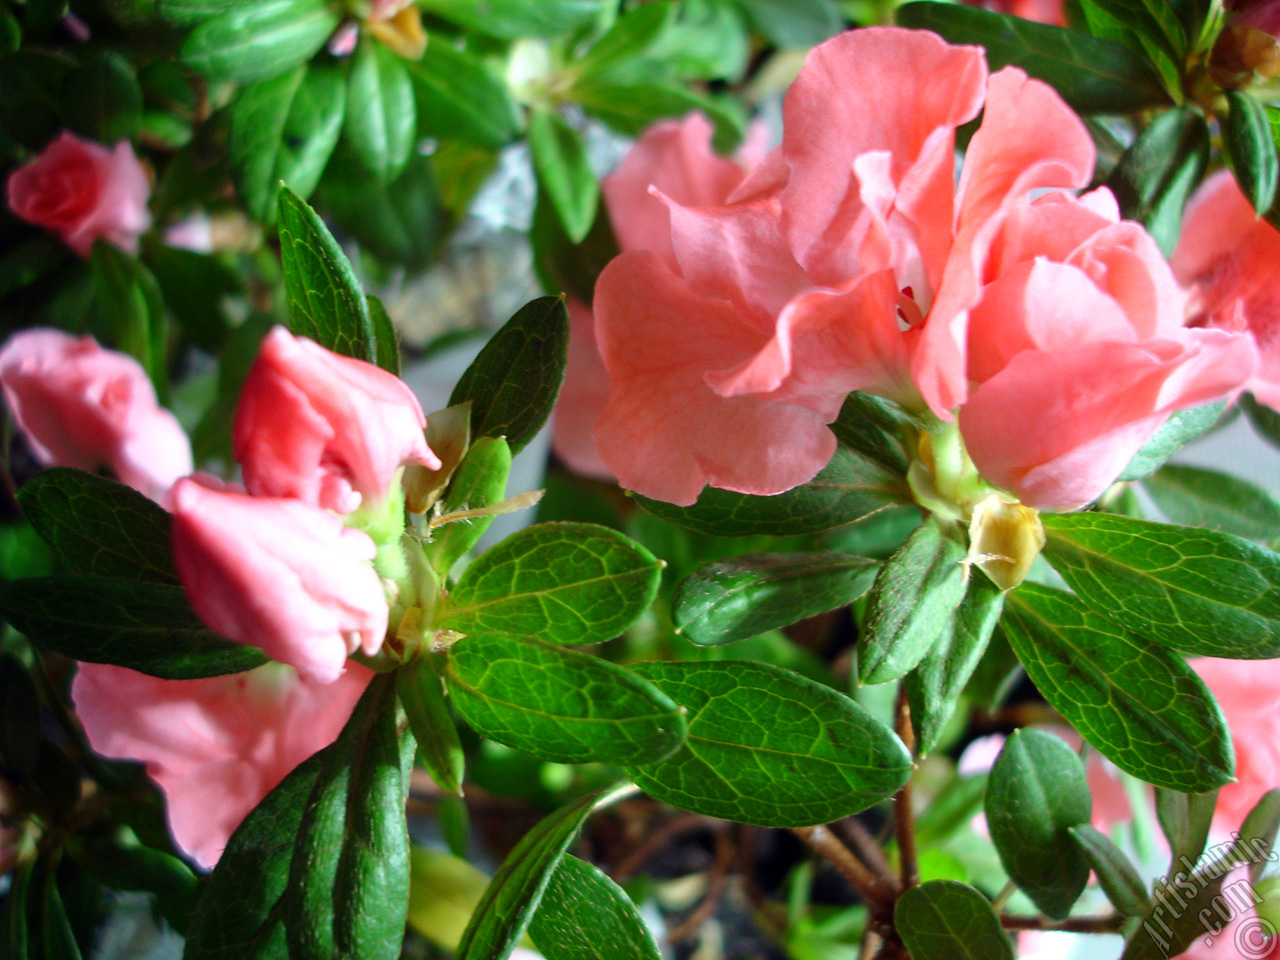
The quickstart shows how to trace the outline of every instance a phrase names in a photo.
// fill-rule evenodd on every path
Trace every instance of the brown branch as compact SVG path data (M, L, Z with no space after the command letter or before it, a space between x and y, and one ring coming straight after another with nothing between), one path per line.
M893 870L880 844L861 821L854 817L847 817L829 825L833 832L874 872L882 877L892 877Z
M831 864L853 887L874 912L892 912L892 905L897 889L885 882L887 878L878 877L824 826L790 828L791 831Z
M1086 933L1107 933L1120 931L1126 918L1116 912L1102 917L1075 917L1060 921L1055 921L1045 917L1001 915L1000 920L1004 930L1055 931Z
M612 878L619 884L625 883L645 861L654 855L673 838L687 832L713 825L717 822L703 815L693 814L684 814L673 818L656 828L619 859L611 874Z
M900 881L903 889L908 889L919 883L915 838L915 827L912 806L911 783L909 778L894 799L895 836L900 856ZM895 713L895 726L899 735L914 760L915 752L915 741L905 683L899 687Z

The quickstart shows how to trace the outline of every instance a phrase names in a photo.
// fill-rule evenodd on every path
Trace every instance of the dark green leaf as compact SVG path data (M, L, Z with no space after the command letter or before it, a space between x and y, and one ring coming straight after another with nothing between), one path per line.
M823 824L860 811L895 793L908 780L912 761L899 739L851 699L821 684L776 667L744 660L702 663L642 663L632 668L688 710L688 743L666 761L627 769L633 781L656 799L693 812L761 826L785 827Z
M1247 815L1240 829L1240 836L1236 840L1233 851L1240 855L1236 862L1251 862L1251 879L1257 883L1270 859L1280 825L1280 788L1272 788L1263 795Z
M1266 109L1254 98L1239 90L1227 90L1226 95L1229 111L1223 125L1223 145L1226 158L1245 197L1260 216L1271 208L1276 192L1277 178L1280 173L1277 157L1277 151Z
M1054 87L1073 108L1082 113L1127 113L1150 107L1165 106L1171 103L1160 79L1143 57L1119 44L1063 28L954 4L935 2L913 2L897 9L896 20L902 26L933 30L952 43L976 43L986 47L988 64L993 71L1007 65L1017 66Z
M365 296L344 253L315 212L287 186L279 194L279 229L285 288L290 310L290 328L294 333L308 337L337 353L375 363L378 357L376 334Z
M332 68L307 64L271 79L244 87L231 108L229 153L233 176L240 196L250 214L267 223L275 220L282 181L299 197L307 198L317 185L340 135L346 103L346 86L340 74Z
M1145 478L1161 468L1169 458L1186 444L1204 434L1220 421L1226 405L1225 400L1175 412L1140 449L1117 479L1127 481Z
M717 126L713 146L724 153L737 146L745 133L745 118L736 103L701 94L682 86L647 83L620 83L584 78L572 87L572 96L590 114L626 136L638 136L656 120L671 117L678 118L696 110L704 113Z
M227 342L232 326L228 300L243 297L245 289L244 278L218 254L207 254L165 245L160 245L148 251L148 261L160 287L166 307L180 326L183 337L210 353L218 353Z
M70 572L108 577L119 577L175 585L179 583L173 560L170 530L171 516L146 496L120 483L72 468L54 467L38 474L23 485L18 498L26 517Z
M1003 593L987 577L973 577L961 603L947 620L941 637L904 681L919 754L924 755L931 751L942 734L959 698L982 659L1003 607Z
M530 936L546 960L598 960L603 945L608 945L610 960L659 960L661 954L651 933L626 893L598 868L570 855L565 855L547 887L529 928Z
M1121 769L1147 782L1183 791L1200 792L1218 787L1233 779L1234 759L1230 735L1217 705L1201 680L1182 658L1129 635L1064 592L1027 582L1007 596L1001 627L1038 690L1089 742Z
M1070 828L1090 822L1092 801L1082 761L1059 736L1040 730L1023 728L1014 732L1006 741L988 779L985 812L992 840L1008 875L1042 912L1058 920L1066 917L1084 889L1089 875L1089 864L1071 836Z
M651 2L633 8L618 18L614 24L575 65L580 77L606 77L614 67L625 69L644 56L658 39L667 32L679 5L666 2Z
M42 746L40 700L29 669L14 655L5 653L0 655L0 771L10 783L24 783L33 780Z
M106 144L113 144L120 139L132 137L136 132L142 113L142 92L137 79L127 61L119 53L107 52L82 64L68 74L64 83L62 94L68 125L84 136Z
M424 10L473 31L508 40L515 40L525 37L552 37L562 35L599 17L608 5L607 0L420 0L419 6Z
M399 378L401 368L401 362L398 338L393 322L382 303L376 296L367 295L366 300L375 334L377 359L377 366Z
M549 197L570 240L575 243L581 242L594 222L599 198L599 185L592 170L585 142L580 134L554 109L541 108L533 110L527 135L539 184Z
M452 140L456 139L489 149L499 149L515 137L519 129L518 111L505 85L479 60L471 54L451 48L448 44L431 42L419 61L405 63L416 94L418 131L421 136Z
M1252 424L1259 434L1274 447L1280 447L1280 413L1270 407L1259 402L1250 394L1246 394L1241 397L1241 405Z
M99 840L71 847L71 853L98 881L112 890L149 892L154 895L157 909L174 930L183 934L187 931L200 889L199 878L186 863L174 856L138 844Z
M603 794L596 793L584 796L547 817L522 838L503 863L487 888L454 954L455 960L505 960L524 933L566 851L591 813L614 800L620 791Z
M563 298L541 297L526 304L492 337L459 381L450 398L449 405L472 401L471 436L504 436L515 454L533 438L549 417L564 377L568 340L568 317Z
M1158 788L1154 791L1157 817L1163 833L1168 841L1171 854L1171 870L1181 869L1181 861L1183 857L1193 864L1204 850L1208 839L1218 794L1217 790L1206 793L1192 794Z
M655 596L663 564L645 548L615 530L590 524L570 523L544 523L516 532L483 554L467 568L438 614L438 623L461 633L496 631L535 637L564 644L577 645L611 639L628 626L649 606Z
M167 397L168 389L167 326L158 284L148 268L142 262L103 238L94 243L90 258L96 293L110 323L117 348L138 360L148 375L162 401Z
M913 532L901 548L881 566L869 596L857 653L859 683L882 683L901 678L924 658L948 630L948 625L966 592L965 548L955 527L930 517Z
M1086 823L1071 827L1069 832L1088 862L1088 866L1096 874L1105 894L1120 913L1126 916L1141 916L1149 909L1149 902L1146 886L1132 863L1110 838Z
M440 510L441 519L454 512L479 509L497 504L504 499L512 458L509 446L502 437L482 437L472 444L452 480ZM478 516L443 524L433 529L433 540L427 551L434 568L444 578L457 561L475 546L493 522L494 516Z
M835 422L831 423L831 429L841 444L874 461L895 474L905 477L909 466L909 459L902 443L902 424L894 406L889 402L867 394L855 392L848 395Z
M744 639L844 605L860 597L870 585L875 565L874 561L839 553L810 553L745 555L713 563L695 572L679 586L672 615L678 630L696 644L717 645Z
M592 303L596 279L605 265L620 252L608 213L603 205L598 205L595 219L584 241L578 245L570 241L547 197L540 193L536 199L530 236L534 254L534 265L545 288L562 290L585 303Z
M1208 530L1175 526L1110 514L1082 513L1045 517L1046 556L1080 598L1113 621L1160 644L1194 654L1249 659L1280 657L1280 555L1237 537Z
M1167 0L1081 0L1087 14L1093 8L1103 10L1139 38L1148 38L1171 59L1180 62L1185 59L1188 45L1187 35L1175 9Z
M531 639L492 634L478 634L461 639L450 648L446 673L450 696L460 715L482 735L545 760L568 763L586 762L645 763L669 756L685 740L686 724L682 711L660 690L623 667L589 655Z
M1014 954L1010 943L990 902L977 889L959 882L939 879L907 890L897 902L894 913L895 925L913 960L1013 960Z
M348 77L345 132L358 157L379 182L385 184L397 177L404 167L416 141L416 113L413 87L403 59L383 44L369 38L361 41L353 59Z
M681 507L637 496L636 500L650 513L700 533L727 536L762 534L793 535L829 530L864 518L909 499L904 482L872 461L845 447L838 447L830 462L812 481L775 496L763 497L706 488L692 507Z
M213 80L249 83L274 77L303 63L321 48L339 24L340 16L323 0L257 0L251 3L238 3L218 16L202 21L189 36L181 51L182 60L189 66Z
M431 661L431 654L424 652L413 662L396 671L399 696L418 747L419 759L435 783L446 792L462 795L462 782L465 770L465 757L456 726L446 701L443 680Z
M71 926L64 902L58 887L53 857L46 856L37 866L39 892L33 891L38 897L39 919L31 931L39 937L36 956L48 960L81 960L82 954Z
M1136 139L1113 169L1105 182L1115 195L1123 216L1144 223L1166 257L1171 254L1180 234L1183 210L1190 194L1201 181L1208 164L1210 145L1209 131L1203 115L1196 108L1182 107L1159 114Z
M74 659L122 666L165 679L190 679L250 670L268 660L259 649L224 639L208 629L194 613L181 587L158 583L101 577L51 577L10 581L0 584L0 614L16 629L35 641Z
M827 0L737 0L756 29L777 47L807 49L827 39L842 28L842 20L837 5Z
M1168 465L1145 481L1144 487L1164 515L1175 523L1209 528L1221 532L1256 540L1267 540L1280 535L1280 502L1268 492L1243 480L1217 471L1188 466Z
M62 85L73 65L67 58L27 48L0 56L0 74L5 80L0 86L0 129L31 151L40 152L65 124L59 95Z

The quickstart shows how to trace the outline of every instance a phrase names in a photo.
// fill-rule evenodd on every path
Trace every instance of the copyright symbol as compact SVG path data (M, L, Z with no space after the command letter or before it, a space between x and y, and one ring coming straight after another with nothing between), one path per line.
M1233 935L1234 944L1243 960L1261 960L1269 955L1276 945L1276 927L1269 921L1256 915L1241 920L1237 925Z

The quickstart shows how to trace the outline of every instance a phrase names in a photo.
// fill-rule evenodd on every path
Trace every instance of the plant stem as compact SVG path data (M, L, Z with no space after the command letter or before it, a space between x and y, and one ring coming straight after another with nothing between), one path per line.
M900 880L902 889L908 889L919 882L911 792L911 783L909 778L894 799L895 834L900 857ZM915 753L915 741L904 683L899 687L895 713L895 725L897 733L914 759Z
M1119 931L1123 925L1125 918L1117 912L1109 915L1098 917L1073 917L1058 922L1045 917L1001 915L1000 920L1004 929L1013 930L1055 931L1086 933L1106 933Z
M821 826L791 828L792 832L830 863L854 888L873 911L891 910L896 891L884 878L877 876L837 839L827 827Z

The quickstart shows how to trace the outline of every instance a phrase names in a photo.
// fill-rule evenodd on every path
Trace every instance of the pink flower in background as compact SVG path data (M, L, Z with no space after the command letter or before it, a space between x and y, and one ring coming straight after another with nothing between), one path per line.
M1058 26L1066 26L1063 8L1065 0L962 0L969 5L1019 17L1025 19Z
M179 478L193 471L190 443L173 414L159 406L153 386L139 363L129 356L100 347L92 337L74 337L53 329L34 329L15 334L0 351L0 384L12 416L35 456L44 463L93 470L106 465L118 479L156 500Z
M15 171L8 180L8 202L15 215L55 233L80 256L88 256L94 242L101 237L128 252L137 252L139 237L151 226L147 206L150 190L147 174L127 141L120 141L112 150L64 131L33 161Z
M307 339L294 336L281 326L269 332L245 383L233 426L234 454L242 466L246 488L253 494L271 497L293 497L346 515L364 502L383 502L401 465L416 462L436 470L441 465L427 445L424 434L426 419L418 400L401 380L372 364L336 354Z
M180 578L195 611L210 628L233 640L261 648L269 657L297 668L307 679L330 684L342 676L349 655L359 649L372 656L381 648L388 623L388 606L382 583L372 564L377 549L367 533L344 527L339 515L297 499L257 497L215 490L189 479L178 482L171 493L175 560Z
M171 831L178 846L207 870L215 865L232 833L252 808L297 765L335 740L374 673L355 663L336 682L323 686L303 679L291 668L271 663L250 672L197 680L163 680L112 665L80 664L72 686L72 700L94 750L107 757L144 761L149 775L165 794Z
M1078 200L1061 192L1030 201L1033 190L1082 187L1092 176L1095 148L1081 121L1048 86L1010 67L989 77L981 48L949 45L931 33L871 27L841 35L813 49L785 101L783 143L721 204L695 206L669 201L671 255L626 251L605 268L595 291L596 332L612 389L596 433L600 454L625 486L652 497L690 505L706 485L754 494L775 494L810 479L830 458L836 442L828 427L849 391L868 390L950 421L959 407L961 431L979 468L1035 508L1074 510L1100 495L1128 459L1173 410L1231 393L1248 377L1256 357L1247 339L1219 331L1183 330L1181 296L1169 270L1139 226L1116 223L1115 203L1106 192ZM955 129L981 112L983 123L969 144L958 184L954 177Z

